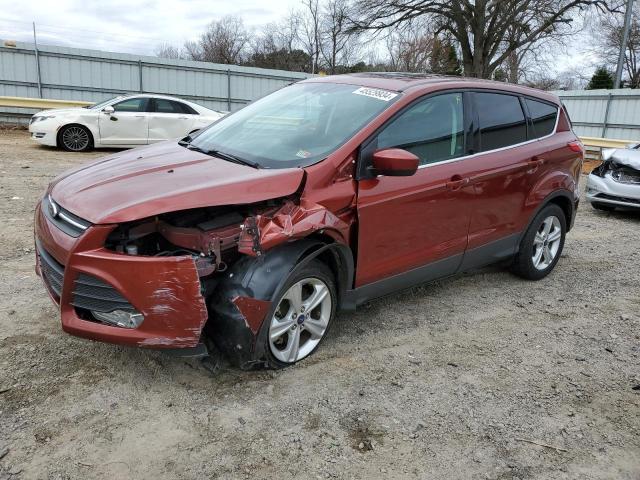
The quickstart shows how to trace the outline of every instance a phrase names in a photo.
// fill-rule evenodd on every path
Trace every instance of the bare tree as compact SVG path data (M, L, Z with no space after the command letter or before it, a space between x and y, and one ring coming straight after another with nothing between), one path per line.
M341 66L345 67L355 62L360 49L358 40L359 32L349 30L350 24L349 18L350 14L350 5L347 0L327 0L322 11L321 18L320 52L330 74L337 74L337 67Z
M414 23L404 28L393 31L386 39L386 46L388 54L390 66L392 70L405 72L429 72L430 68L434 34L432 30L426 24Z
M399 25L418 18L430 18L438 32L445 32L457 41L462 55L464 73L469 76L487 78L515 52L537 42L543 36L563 31L570 31L573 16L588 8L612 9L618 6L619 0L477 0L473 1L467 0L356 0L355 4L358 14L351 27L356 30L379 30Z
M277 24L273 23L265 25L260 33L254 36L245 64L251 66L262 68L282 69L292 71L309 71L311 67L311 58L297 46L297 23L294 15L287 17Z
M186 42L184 48L191 59L195 60L227 64L238 64L242 62L247 48L249 44L249 34L241 18L237 16L226 16L219 20L212 22L197 42Z
M319 0L303 0L302 2L305 8L300 12L299 23L300 28L298 38L302 45L304 51L312 58L312 64L311 73L317 73L321 47L321 13Z
M608 15L603 15L600 23L598 43L600 47L600 55L605 62L611 65L616 65L622 41L624 24L624 20L623 16ZM631 27L625 52L624 63L624 69L630 88L640 88L640 4L637 0L634 5Z
M178 48L166 43L161 43L155 50L155 54L157 57L169 59L182 59L189 58L187 54Z

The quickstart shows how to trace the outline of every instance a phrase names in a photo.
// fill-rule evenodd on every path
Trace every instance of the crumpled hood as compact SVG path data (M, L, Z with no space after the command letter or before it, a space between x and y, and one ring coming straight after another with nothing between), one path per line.
M118 223L135 220L173 211L210 206L248 204L286 196L295 193L303 179L304 171L298 168L284 169L259 169L230 162L182 147L174 140L118 153L66 173L54 180L50 191L54 200L70 212L94 224Z
M620 166L625 166L640 171L640 150L630 149L616 149L609 158L610 162L615 165Z

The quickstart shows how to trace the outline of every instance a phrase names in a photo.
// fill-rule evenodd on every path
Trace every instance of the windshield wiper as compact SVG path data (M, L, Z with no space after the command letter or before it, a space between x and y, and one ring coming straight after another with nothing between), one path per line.
M257 169L262 167L259 163L250 161L222 151L213 149L202 152L204 153L215 156L228 161L239 164L244 165L250 166Z
M209 150L203 149L191 143L192 137L188 136L178 141L178 144L188 149L209 155L214 156L233 163L250 166L257 169L262 167L259 163L250 161L222 151L213 149Z

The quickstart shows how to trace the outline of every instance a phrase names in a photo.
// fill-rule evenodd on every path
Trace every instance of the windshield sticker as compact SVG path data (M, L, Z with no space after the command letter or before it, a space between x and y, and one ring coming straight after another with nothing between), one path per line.
M399 94L388 91L380 89L361 87L351 93L366 96L387 102L398 96Z
M312 156L312 153L308 151L300 149L296 154L296 156L303 159Z

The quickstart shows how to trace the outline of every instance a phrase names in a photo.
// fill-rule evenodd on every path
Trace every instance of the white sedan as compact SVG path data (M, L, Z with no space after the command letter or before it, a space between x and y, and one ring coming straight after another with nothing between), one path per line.
M209 125L225 115L225 113L211 110L191 102L168 96L141 94L138 95L121 96L87 107L45 110L37 113L31 118L29 129L31 138L44 145L61 147L70 151L84 151L93 148L113 147L118 148L127 148L185 136Z

